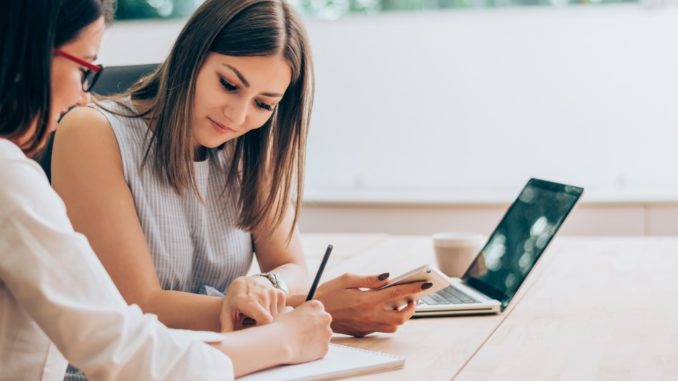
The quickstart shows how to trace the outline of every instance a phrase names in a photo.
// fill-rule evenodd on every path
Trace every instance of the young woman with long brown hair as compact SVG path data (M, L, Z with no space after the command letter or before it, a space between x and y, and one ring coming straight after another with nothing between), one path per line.
M76 229L85 234L128 302L139 304L145 312L153 312L170 327L224 331L236 329L246 315L259 324L270 323L286 306L300 305L308 286L306 267L296 223L302 202L304 156L313 96L313 66L308 40L299 18L289 4L281 0L207 0L186 23L164 64L125 93L99 102L90 108L78 108L66 116L55 141L52 168L53 185L65 201ZM414 302L395 310L391 302L414 294L431 285L419 283L372 291L388 282L388 274L363 276L347 274L321 285L316 296L332 315L334 331L361 336L375 331L392 332L414 313ZM256 276L246 276L254 254L263 273Z

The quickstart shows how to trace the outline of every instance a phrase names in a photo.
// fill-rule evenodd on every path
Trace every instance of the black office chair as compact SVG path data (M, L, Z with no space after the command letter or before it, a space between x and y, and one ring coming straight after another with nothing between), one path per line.
M153 71L159 64L145 64L143 65L113 66L104 68L92 91L95 94L105 96L123 92L130 88L137 80Z
M131 87L137 80L153 71L159 64L146 64L144 65L116 66L106 67L100 76L92 90L93 94L105 96L123 92ZM52 133L48 139L47 143L43 151L35 160L41 165L51 183L51 165L52 151L54 139L54 133Z

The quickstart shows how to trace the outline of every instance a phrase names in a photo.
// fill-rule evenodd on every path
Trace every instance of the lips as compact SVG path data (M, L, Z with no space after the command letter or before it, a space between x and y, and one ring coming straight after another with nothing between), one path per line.
M235 133L236 131L234 129L227 127L220 123L215 121L209 117L206 118L209 120L213 127L219 131L225 133Z

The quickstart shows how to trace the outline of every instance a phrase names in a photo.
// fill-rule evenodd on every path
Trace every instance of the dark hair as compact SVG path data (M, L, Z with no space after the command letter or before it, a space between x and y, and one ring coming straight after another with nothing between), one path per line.
M228 142L224 146L229 161L223 175L228 176L227 187L236 185L238 190L238 226L248 231L263 226L269 231L280 224L291 202L295 203L294 228L299 214L303 190L303 174L306 142L313 97L313 68L309 44L303 25L293 8L283 0L207 0L190 18L180 34L165 62L153 73L134 86L125 94L112 98L123 104L125 96L131 96L139 113L133 116L149 118L152 136L147 147L145 161L149 160L157 174L180 193L188 189L200 196L195 183L193 168L193 152L190 142L190 129L196 79L208 53L212 52L234 56L269 56L280 55L285 58L292 71L291 83L270 118L264 125ZM208 153L212 156L218 152L213 150Z
M110 22L112 18L114 9L114 1L110 0L61 0L62 4L59 9L54 40L54 47L60 47L77 38L81 30L103 16L106 23Z
M29 155L34 153L45 143L49 125L51 100L51 72L52 50L74 39L82 29L103 15L109 15L112 8L110 1L100 0L2 0L0 4L0 56L2 60L0 69L0 136L14 140L24 135L37 121L35 133L22 144L22 150ZM68 11L75 11L82 19L76 18Z
M35 0L6 0L0 2L0 56L2 60L0 67L0 136L13 139L23 136L36 120L38 127L33 137L23 144L22 149L26 152L35 152L44 140L50 116L50 73L56 14L61 1Z

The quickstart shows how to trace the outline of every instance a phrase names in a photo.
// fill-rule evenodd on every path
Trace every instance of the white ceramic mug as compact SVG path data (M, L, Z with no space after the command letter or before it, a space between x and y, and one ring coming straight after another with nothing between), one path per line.
M442 272L451 277L462 277L482 247L485 242L485 236L474 233L450 232L443 233L437 233L433 235L434 248L438 267Z

